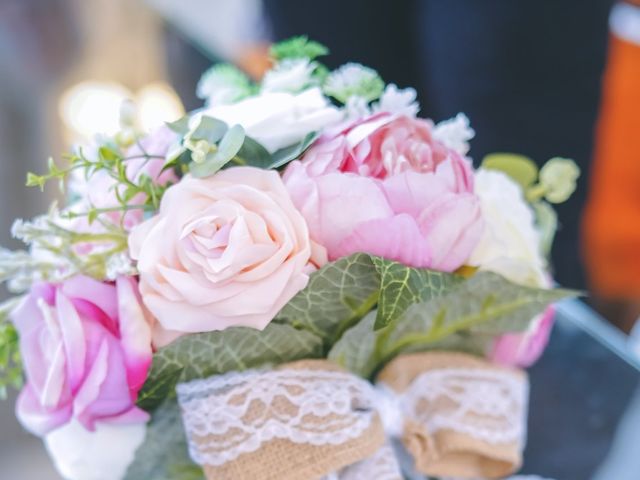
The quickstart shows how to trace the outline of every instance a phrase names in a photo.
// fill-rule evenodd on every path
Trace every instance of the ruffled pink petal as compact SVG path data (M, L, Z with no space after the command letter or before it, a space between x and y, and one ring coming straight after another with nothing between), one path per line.
M406 214L401 214L388 219L373 220L359 224L350 235L341 242L335 253L337 258L358 252L365 252L415 267L428 267L431 263L431 253L427 242L420 231L415 219Z
M120 341L124 355L129 386L136 393L142 386L147 377L152 358L151 343L151 323L150 314L143 306L138 291L136 279L130 277L119 277L116 281L118 296L120 328Z
M36 393L28 383L22 390L18 398L16 405L16 415L23 427L35 435L42 436L69 421L72 415L72 409L70 404L48 409L42 406Z

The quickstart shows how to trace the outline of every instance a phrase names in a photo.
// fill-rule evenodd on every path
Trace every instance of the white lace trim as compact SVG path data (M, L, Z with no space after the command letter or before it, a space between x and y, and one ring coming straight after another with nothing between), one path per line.
M244 454L258 450L262 444L274 439L286 439L294 443L317 445L339 445L361 436L371 425L372 419L379 414L388 436L400 436L405 419L410 419L425 427L428 435L446 429L466 434L492 444L516 443L525 446L528 384L525 378L504 370L464 369L447 368L425 372L417 376L406 391L398 395L382 384L375 388L366 381L346 372L309 369L235 372L178 385L177 389L192 459L200 465L220 466Z
M425 372L417 377L400 399L401 407L405 415L416 420L432 434L440 430L447 429L466 434L492 444L517 442L524 446L526 434L526 422L528 398L528 383L524 377L518 377L507 371L474 369L456 369L452 368Z
M387 442L371 457L344 468L338 472L325 476L320 480L401 480L404 478L401 472L401 469L392 446Z
M347 373L331 371L309 370L279 370L275 371L248 371L240 373L232 373L178 385L178 397L183 413L183 419L188 436L191 457L200 465L218 466L235 459L242 454L256 451L264 443L277 438L299 443L318 445L338 445L360 436L371 424L374 414L370 384L364 380Z

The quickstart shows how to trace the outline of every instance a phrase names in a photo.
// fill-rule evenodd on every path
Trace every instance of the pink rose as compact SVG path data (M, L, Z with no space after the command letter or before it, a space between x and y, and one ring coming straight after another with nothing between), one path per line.
M141 297L159 322L154 338L157 345L166 344L182 333L221 330L235 326L247 326L262 330L291 298L307 284L312 247L304 219L294 206L277 172L248 167L228 168L204 180L187 176L167 191L162 200L159 214L132 230L129 242L131 255L139 264Z
M159 185L166 185L170 183L175 183L179 180L173 169L162 170L166 163L166 156L177 135L165 125L153 131L124 152L127 178L138 183L143 175L150 177L153 183ZM119 205L115 191L117 184L106 171L98 171L87 179L74 182L72 189L82 198L76 209L85 211L92 206L98 208L111 208ZM120 225L121 219L124 229L129 230L134 226L142 222L144 213L142 209L133 209L124 213L116 212L104 214L103 218L108 218L114 225ZM76 222L75 228L84 231L92 231L101 230L101 225L97 222L90 227L83 217ZM129 206L145 204L146 198L144 193L139 193L128 201ZM118 187L123 194L123 187Z
M114 283L103 283L87 277L76 276L60 284L36 284L11 316L20 336L20 348L27 380L17 402L17 416L25 428L38 435L43 435L75 419L89 430L93 430L96 422L136 423L146 421L149 415L135 406L138 392L145 381L152 357L150 328L133 278L121 277Z
M500 336L494 343L490 356L491 360L503 365L521 367L525 368L531 366L537 361L544 351L549 339L554 322L555 311L553 306L548 306L544 313L533 319L528 331L516 333L510 333Z
M464 263L479 240L483 226L478 200L473 191L473 171L469 161L433 138L431 122L406 116L381 113L352 124L336 134L325 136L306 153L302 161L291 162L285 173L284 180L294 202L307 221L312 239L325 247L331 260L361 251L377 255L413 266L453 271Z

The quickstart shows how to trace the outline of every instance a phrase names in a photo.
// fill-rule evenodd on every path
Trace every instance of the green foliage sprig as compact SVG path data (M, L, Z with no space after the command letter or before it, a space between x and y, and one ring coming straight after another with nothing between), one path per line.
M8 316L11 310L16 306L20 299L17 297L9 300L0 305L0 399L6 399L9 388L19 389L22 385L23 380L22 371L22 365L19 350L18 341L19 341L17 332L15 328L8 320Z

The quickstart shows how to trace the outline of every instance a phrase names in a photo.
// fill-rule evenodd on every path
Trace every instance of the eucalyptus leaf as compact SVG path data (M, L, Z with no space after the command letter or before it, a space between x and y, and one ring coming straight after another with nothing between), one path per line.
M511 153L496 153L485 156L482 162L482 168L501 171L509 176L513 180L519 184L525 190L536 182L538 175L538 168L534 161L525 156Z
M464 280L462 277L449 273L408 267L400 263L377 257L371 257L380 277L380 295L375 326L376 331L390 324L400 317L412 304L424 302L443 294Z
M200 178L211 176L222 168L234 158L241 148L245 138L244 128L240 125L235 125L227 130L220 142L216 150L208 154L203 163L192 162L190 165L190 171L193 176Z
M319 358L322 354L322 340L311 332L297 330L290 326L272 323L262 331L244 327L229 328L223 331L194 334L182 337L154 353L152 367L146 383L152 385L159 382L166 382L165 377L174 375L176 369L183 369L179 381L187 381L232 371L254 368L269 364L278 364L305 358Z
M224 137L228 130L228 125L224 122L215 118L203 115L200 120L197 126L189 135L190 140L194 141L205 140L210 144L214 144L220 141Z
M358 253L328 264L312 274L308 285L291 300L280 312L273 321L290 325L296 328L311 331L324 340L325 344L332 344L341 334L364 316L374 307L378 300L380 280L376 269L369 254Z
M279 150L273 153L272 158L272 162L268 167L272 169L276 169L281 167L296 159L300 158L309 147L318 139L319 135L317 132L311 132L304 137L301 141L296 144Z
M234 160L237 164L253 166L259 168L265 169L269 168L273 160L271 155L267 149L254 139L249 136L245 136L244 142Z
M161 406L153 413L151 421L148 426L144 443L136 451L134 461L129 467L124 480L139 480L143 479L156 480L204 480L203 470L197 465L193 463L189 456L186 437L179 407L175 401L168 401Z
M188 114L175 121L171 122L166 122L167 127L176 133L182 136L186 135L189 130L189 121L190 117Z

